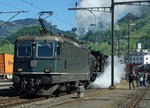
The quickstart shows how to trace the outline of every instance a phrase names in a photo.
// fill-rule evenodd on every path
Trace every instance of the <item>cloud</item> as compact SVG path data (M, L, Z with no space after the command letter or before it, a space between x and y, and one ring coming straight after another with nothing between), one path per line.
M87 32L90 27L91 24L95 24L96 23L97 25L96 27L95 25L95 30L97 29L98 25L99 24L103 24L104 26L104 27L108 28L110 26L111 22L111 15L110 13L100 12L94 12L93 10L92 14L90 11L86 11L78 10L80 11L76 11L75 25L76 25L77 30L77 34L81 36L82 35L83 35ZM122 15L128 12L130 12L134 10L133 15L139 16L140 14L140 10L139 12L140 8L137 6L123 5L117 6L119 5L115 6L115 17L114 19L115 23L119 20ZM111 0L81 0L81 1L78 7L82 8L85 7L110 7L111 5ZM115 0L115 2L128 1L130 0ZM134 1L138 1L136 0L131 0ZM96 18L96 21L95 20Z
M98 77L96 79L90 86L93 88L106 88L110 87L111 83L111 57L109 57L108 60L108 64L105 68L105 71ZM124 77L125 79L125 72L126 74L125 69L125 64L122 64L119 59L119 58L115 56L114 59L114 65L115 63L114 68L114 84L116 84L120 83L120 82Z

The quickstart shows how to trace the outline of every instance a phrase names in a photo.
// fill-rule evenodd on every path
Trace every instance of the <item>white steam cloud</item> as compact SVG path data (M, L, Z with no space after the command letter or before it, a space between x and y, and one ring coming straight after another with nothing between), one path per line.
M85 34L88 30L89 29L91 24L95 24L98 25L94 27L95 31L98 28L99 24L103 24L106 27L108 27L111 23L110 24L111 20L111 15L110 13L100 12L94 12L93 10L92 14L90 11L76 11L76 15L75 24L77 28L77 33L79 36L84 35L85 35ZM115 23L117 22L122 15L128 12L134 11L133 14L139 16L140 14L140 10L138 6L133 6L123 5L117 6L119 5L115 6ZM88 7L110 7L111 5L111 0L81 0L78 6L79 8ZM130 0L115 0L115 2L119 2L128 1ZM136 0L131 0L134 1L138 1ZM93 29L93 27L91 28Z
M108 64L105 68L104 74L103 72L97 79L96 77L96 79L90 86L93 88L106 88L110 87L111 83L111 57L109 57L108 60ZM120 83L120 82L124 77L125 79L125 72L126 74L125 69L125 64L122 64L118 58L118 57L115 56L114 59L114 84L116 84Z

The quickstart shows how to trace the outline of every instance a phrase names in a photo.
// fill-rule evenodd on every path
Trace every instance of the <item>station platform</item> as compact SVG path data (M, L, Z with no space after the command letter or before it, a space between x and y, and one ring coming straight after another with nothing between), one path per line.
M63 97L59 97L61 98L61 102L58 102L56 101L52 103L50 102L48 106L46 106L46 103L44 107L47 108L52 108L50 107L57 108L129 108L132 104L132 103L138 96L145 87L139 88L136 87L136 82L134 82L134 84L136 88L135 91L132 87L132 89L129 89L129 82L125 80L122 80L120 83L120 84L115 85L115 89L111 90L106 88L107 89L93 89L88 91L88 90L84 92L84 97L82 98L77 98L77 94L71 95L67 98Z

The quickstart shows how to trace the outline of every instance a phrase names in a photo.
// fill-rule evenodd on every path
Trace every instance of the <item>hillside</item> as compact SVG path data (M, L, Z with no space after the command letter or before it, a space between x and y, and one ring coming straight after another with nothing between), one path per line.
M130 13L132 23L136 24L132 26L130 26L130 37L149 37L149 38L145 38L139 39L138 38L134 39L130 39L130 51L135 51L136 49L136 42L141 42L142 44L142 48L150 50L150 13L150 9L148 8L141 8L144 10L141 16L135 16L131 14ZM110 28L106 29L100 28L95 32L89 30L84 38L82 38L79 40L90 48L90 49L95 50L99 50L103 51L104 54L109 55L111 54L111 30ZM36 19L25 19L23 20L17 20L13 22L14 23L19 26L11 27L12 26L13 26L11 21L9 24L6 24L10 26L8 28L5 26L2 28L0 29L4 29L6 27L7 29L14 28L19 28L24 27L24 28L16 32L12 33L9 30L8 32L12 34L5 38L10 41L12 43L14 43L15 39L19 36L26 35L40 35L39 29L42 27L38 26L39 24ZM117 31L115 27L115 54L118 54L118 38L120 41L120 54L126 54L128 50L127 51L128 45L127 41L128 35L128 16L126 15L117 22L118 29ZM68 36L75 37L76 39L77 35L75 33L76 29L74 28L70 31L61 31L59 30L55 33L60 34L62 34ZM0 42L0 46L4 45L9 43L4 42ZM2 33L8 33L6 31ZM7 49L9 48L5 48L3 49Z
M143 10L143 15L139 18L137 18L131 15L131 23L135 24L134 25L130 25L130 37L135 39L130 39L130 41L131 47L130 45L131 51L135 51L136 47L136 42L141 42L142 44L142 48L145 49L150 49L150 45L147 43L150 43L150 9L148 8L144 8L148 10L144 12ZM127 15L122 21L118 22L118 24L120 27L120 32L123 34L119 37L122 38L126 38L127 40L128 24L126 21L128 20L125 21L126 18L127 20ZM142 38L137 38L139 37L144 37ZM125 44L125 39L124 42Z
M40 30L43 28L40 26L35 25L35 26L24 27L24 28L18 31L11 34L4 39L0 41L0 53L6 53L13 54L14 52L13 53L14 49L14 44L16 39L20 36L28 36L26 35L33 36L43 36L41 35L39 30ZM61 31L59 30L60 31L55 33L58 35L59 34L71 37L77 38L77 36L74 31L74 29L71 30L73 31ZM48 33L47 35L49 35Z
M9 36L9 35L22 29L25 27L36 26L34 25L41 26L38 20L36 19L31 18L27 18L25 19L21 19L13 21L7 23L3 26L0 28L0 36ZM46 27L49 28L50 24L46 21L44 21ZM59 29L55 28L54 27L53 31L56 32L61 31ZM5 22L0 20L0 25L5 23Z
M24 28L18 31L11 34L4 39L7 40L11 42L13 45L15 41L19 36L28 36L26 35L31 36L44 36L40 34L40 30L42 30L42 27L40 26L35 25L35 26L24 27ZM57 34L58 35L59 34L67 36L76 38L78 36L74 33L76 32L70 31L60 31L60 30L54 33L53 31L53 34ZM0 41L0 46L4 45L6 42L7 41ZM49 33L48 33L44 35L49 35Z
M130 39L130 51L135 51L136 49L136 42L141 42L142 44L142 48L150 50L150 14L150 8L144 7L141 10L141 16L136 16L132 14L130 14L130 20L132 24L134 23L135 24L130 26L130 37L133 38L137 38L135 39ZM89 31L85 37L82 39L85 41L90 41L90 43L87 43L85 42L91 49L96 50L102 50L104 54L110 55L111 53L111 29L109 28L105 30L99 29L95 32ZM127 51L128 45L127 41L128 37L128 16L126 15L118 21L116 25L117 25L118 30L116 30L116 27L114 33L115 37L115 41L114 45L115 49L115 54L118 54L118 40L119 38L120 46L120 54L126 54L128 50ZM141 39L136 37L144 37Z

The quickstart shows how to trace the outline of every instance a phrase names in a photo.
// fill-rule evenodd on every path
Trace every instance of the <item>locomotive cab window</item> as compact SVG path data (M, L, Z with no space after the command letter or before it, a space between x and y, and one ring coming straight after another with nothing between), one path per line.
M17 52L17 56L19 57L23 57L23 58L27 57L31 57L32 53L32 43L30 42L19 42L17 48L18 49Z
M37 47L37 56L39 57L43 57L46 58L44 57L52 58L53 57L54 49L54 43L52 42L38 42Z

